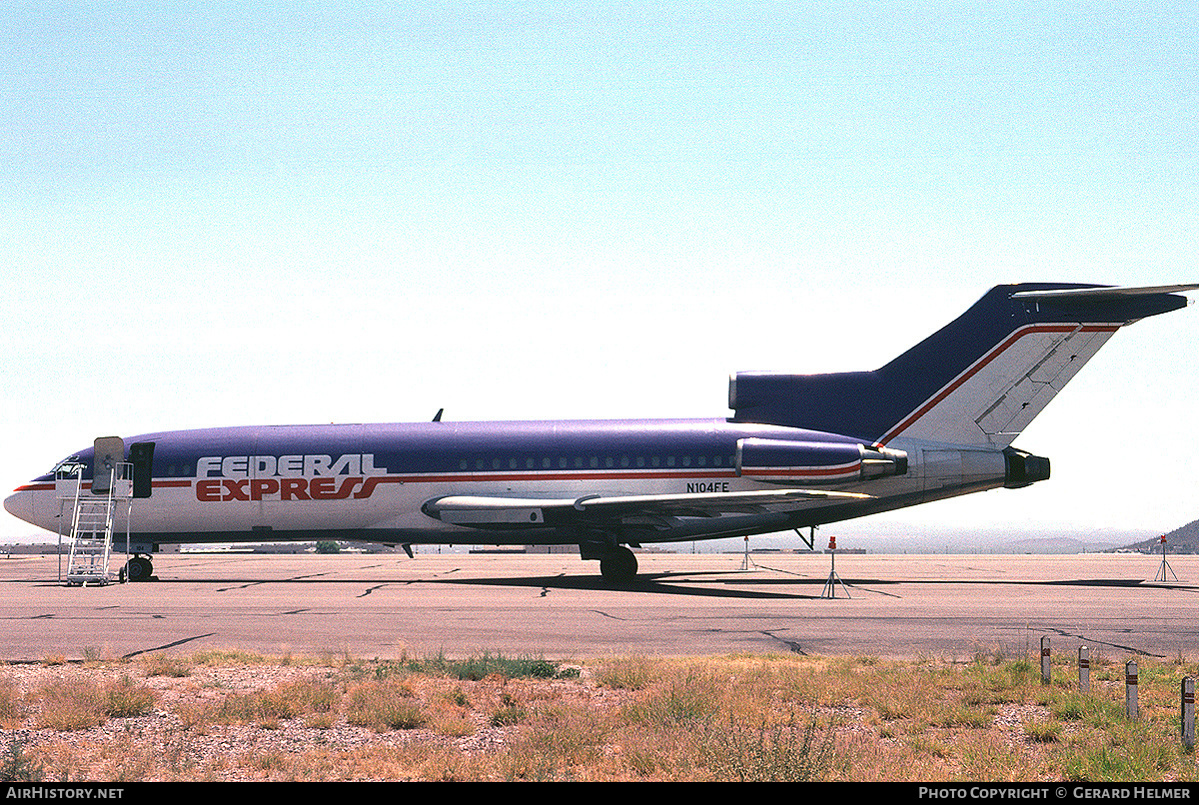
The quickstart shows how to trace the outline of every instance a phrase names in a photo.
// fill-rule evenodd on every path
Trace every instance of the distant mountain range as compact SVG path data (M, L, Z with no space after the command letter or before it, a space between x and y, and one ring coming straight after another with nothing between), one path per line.
M1057 524L1010 526L966 524L958 525L911 523L873 523L866 520L826 525L816 533L815 548L824 551L831 536L836 536L839 549L862 549L869 553L892 554L965 553L1010 554L1075 554L1121 550L1132 544L1158 544L1149 529L1087 528ZM783 534L752 537L750 548L757 550L791 550L804 548L796 534ZM745 548L741 538L695 544L694 550L701 552L739 552ZM666 546L667 550L692 551L692 543L682 543L677 546Z
M1165 534L1167 554L1192 554L1199 553L1199 520L1195 520L1172 531ZM1128 545L1122 550L1131 550L1145 552L1159 552L1161 548L1161 538L1157 537Z

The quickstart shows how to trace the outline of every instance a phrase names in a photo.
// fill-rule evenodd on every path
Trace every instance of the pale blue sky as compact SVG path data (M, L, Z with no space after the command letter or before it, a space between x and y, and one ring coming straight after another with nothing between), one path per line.
M11 4L0 11L0 302L3 367L0 482L9 490L97 436L226 424L426 420L441 406L455 419L725 416L729 372L765 368L823 371L875 368L947 321L1000 281L1071 281L1129 285L1199 281L1199 13L1193 3L410 3L115 3ZM1016 443L1053 459L1055 478L1044 485L908 510L903 522L984 525L1002 521L1166 530L1199 517L1194 401L1199 399L1199 310L1193 307L1123 331ZM0 537L30 533L5 513Z

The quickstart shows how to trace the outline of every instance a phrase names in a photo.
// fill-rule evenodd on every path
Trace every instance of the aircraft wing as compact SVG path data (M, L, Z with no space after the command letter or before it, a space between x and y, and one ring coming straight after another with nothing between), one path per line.
M872 499L870 495L822 490L782 489L721 493L697 493L666 495L596 495L573 498L521 498L490 496L454 495L431 499L422 508L425 514L448 523L483 529L522 529L560 526L609 527L615 525L669 525L675 518L688 517L712 518L727 515L794 511L810 505L835 501L856 501Z

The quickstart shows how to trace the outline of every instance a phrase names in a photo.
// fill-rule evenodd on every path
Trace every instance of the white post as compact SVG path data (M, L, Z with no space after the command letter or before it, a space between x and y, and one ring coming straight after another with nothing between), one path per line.
M1126 663L1126 714L1129 719L1134 720L1138 720L1139 716L1137 695L1138 691L1138 677L1137 664L1135 660L1131 660Z
M1181 684L1181 729L1182 739L1185 749L1189 752L1194 750L1195 724L1194 695L1195 691L1194 679L1188 676L1183 678Z
M1079 651L1078 663L1079 675L1079 691L1087 694L1090 690L1090 671L1089 648L1086 646L1080 646Z
M1041 672L1042 684L1046 685L1050 684L1051 671L1050 662L1051 655L1050 646L1050 639L1047 635L1041 638Z

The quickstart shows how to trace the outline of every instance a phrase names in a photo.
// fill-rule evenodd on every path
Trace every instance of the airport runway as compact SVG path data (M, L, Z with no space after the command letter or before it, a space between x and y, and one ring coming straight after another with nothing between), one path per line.
M92 656L131 657L150 652L232 648L271 654L345 653L362 658L501 652L506 655L570 659L619 654L709 655L739 652L967 659L980 652L1020 655L1038 652L1041 636L1050 636L1055 654L1085 644L1106 657L1199 655L1199 556L1168 557L1177 582L1153 583L1161 557L1130 555L1030 556L926 555L838 555L836 599L821 598L831 567L827 555L760 554L745 571L741 555L640 554L642 579L624 590L608 589L599 577L597 564L571 555L428 554L411 559L401 554L306 556L161 554L155 557L156 582L72 589L57 585L57 557L0 558L0 661L21 661Z

